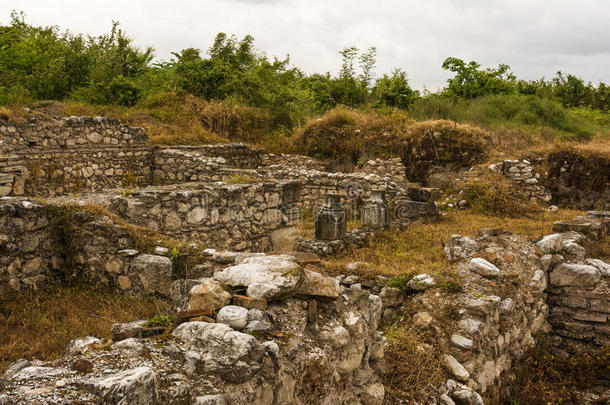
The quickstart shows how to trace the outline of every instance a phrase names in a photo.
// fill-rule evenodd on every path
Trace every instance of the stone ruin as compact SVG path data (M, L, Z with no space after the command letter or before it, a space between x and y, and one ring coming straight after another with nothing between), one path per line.
M385 285L385 279L359 280L355 275L332 277L326 275L318 256L336 253L348 244L364 244L371 235L381 230L402 227L419 218L438 216L432 192L406 181L398 161L369 160L356 173L327 172L323 162L303 156L270 154L242 145L147 147L144 131L104 118L72 117L60 119L34 118L18 125L0 124L0 299L25 289L42 288L52 274L74 275L86 283L109 285L124 294L158 294L174 302L176 329L140 321L113 325L111 346L92 336L72 340L62 358L52 362L20 360L12 364L0 380L0 403L219 404L380 404L384 403L385 341L380 323L392 320L407 305L417 310L412 323L435 332L448 379L432 389L426 404L483 404L483 398L497 398L513 375L515 367L535 343L536 332L544 331L574 344L601 345L610 343L610 265L589 256L582 245L586 239L599 239L610 231L610 214L602 211L555 225L555 233L534 242L498 229L485 230L476 238L453 235L444 250L450 262L456 263L466 288L458 294L428 290L439 282L425 272L408 281L408 292ZM177 276L167 247L142 244L138 231L186 242L201 255L198 265ZM296 226L303 212L318 212L317 239L299 235ZM532 187L535 176L518 162L505 162L500 171ZM435 311L451 306L458 308L456 321L442 324L435 320ZM363 227L347 231L345 221L362 214ZM545 198L545 190L533 188L531 198Z

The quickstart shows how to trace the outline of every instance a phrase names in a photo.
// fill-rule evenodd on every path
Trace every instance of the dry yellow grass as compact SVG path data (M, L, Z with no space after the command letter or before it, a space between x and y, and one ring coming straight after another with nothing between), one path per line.
M570 219L585 213L574 210L560 210L556 212L545 211L531 217L519 218L503 218L474 213L468 210L463 211L451 211L445 214L440 221L422 221L413 223L402 232L388 232L374 238L368 247L347 250L334 257L325 260L325 265L331 272L344 273L348 263L356 261L364 261L373 265L373 270L361 275L367 277L378 275L393 276L410 272L435 274L451 279L453 275L450 263L445 258L444 245L452 234L461 234L467 236L475 236L480 228L498 227L516 234L537 237L552 233L552 225L554 221Z
M110 328L113 323L130 321L149 318L157 314L166 314L171 306L166 302L153 297L130 298L117 295L109 290L84 286L73 287L51 287L48 291L27 292L4 299L0 305L0 374L13 361L20 358L51 360L63 354L67 343L74 338L90 335L100 338L111 338Z

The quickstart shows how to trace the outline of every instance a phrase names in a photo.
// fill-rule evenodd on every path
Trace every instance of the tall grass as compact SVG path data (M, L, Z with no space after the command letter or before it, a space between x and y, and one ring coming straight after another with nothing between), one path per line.
M448 119L460 122L467 122L489 128L493 128L503 125L514 128L523 128L532 132L538 132L565 140L587 141L597 135L606 137L610 132L610 115L596 110L584 109L567 109L554 100L528 95L513 94L505 95L489 95L470 100L445 97L434 94L419 99L410 107L409 112L412 117L419 120L432 119Z

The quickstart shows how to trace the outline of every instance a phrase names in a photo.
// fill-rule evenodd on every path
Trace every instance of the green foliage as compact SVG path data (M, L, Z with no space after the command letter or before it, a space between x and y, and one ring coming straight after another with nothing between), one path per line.
M145 326L150 328L155 327L165 327L171 325L171 317L168 315L164 315L158 314L146 320Z
M133 46L131 41L115 22L110 34L97 37L87 37L59 31L58 27L36 27L25 24L25 15L12 12L10 25L0 27L0 89L2 94L11 94L0 97L0 102L7 103L28 99L52 99L61 100L73 96L80 100L94 103L132 105L139 99L140 90L135 83L135 78L143 74L152 58L152 48L141 51Z
M419 97L419 92L410 88L407 78L406 73L399 69L395 69L391 76L385 74L376 80L375 85L372 90L373 105L376 107L396 107L406 109Z
M337 75L315 73L308 75L290 64L290 57L272 58L256 50L253 36L235 37L220 32L207 50L188 48L175 52L171 60L153 63L153 48L136 48L130 38L114 21L110 33L96 37L60 31L58 27L33 26L26 23L24 14L13 12L8 25L0 25L0 104L27 104L37 100L72 100L93 105L136 106L164 124L180 99L190 111L180 111L181 116L203 120L204 134L193 124L169 134L162 130L164 140L173 140L185 132L184 143L197 143L214 138L215 134L237 140L255 141L271 134L290 133L315 116L339 106L361 109L372 107L382 111L401 109L418 118L441 118L487 125L499 122L525 126L556 129L569 139L588 139L608 126L607 112L610 108L610 87L603 83L594 86L573 75L560 72L551 80L517 80L508 65L502 64L495 68L484 68L476 61L467 62L455 57L447 58L441 67L455 74L442 92L421 95L409 86L406 72L400 69L374 78L377 53L375 46L362 51L352 45L340 51L341 65ZM201 102L189 102L195 98L210 102L209 107L201 109Z
M584 140L589 139L596 133L606 129L608 116L599 110L595 113L588 113L584 107L576 110L567 109L554 99L541 97L534 95L510 94L480 96L475 99L464 99L445 97L441 95L431 95L417 99L408 110L415 119L449 119L460 122L467 122L482 126L491 126L504 124L537 128L542 131L546 129L553 129L560 132L555 134L566 139ZM595 114L597 120L590 119Z
M403 291L410 291L410 289L407 285L410 280L418 273L414 271L409 271L409 272L392 277L387 283L387 286L397 288Z
M467 64L459 58L449 57L442 63L442 68L455 73L454 77L449 79L445 93L451 96L459 97L470 99L489 94L507 94L513 91L516 79L510 70L509 66L501 63L496 69L490 68L484 69L480 69L481 65L473 60Z

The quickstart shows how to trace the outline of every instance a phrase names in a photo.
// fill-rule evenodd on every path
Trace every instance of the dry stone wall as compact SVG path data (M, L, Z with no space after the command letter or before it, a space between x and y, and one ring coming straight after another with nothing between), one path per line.
M283 166L271 166L266 168L259 168L258 172L267 177L298 180L302 185L302 193L298 204L301 209L316 212L324 202L326 194L338 194L342 196L345 207L353 219L358 217L362 206L369 196L372 189L378 189L383 190L394 214L394 221L401 223L407 223L421 217L437 215L436 204L430 200L430 192L417 187L403 188L390 178L368 173L346 173L338 172L334 173Z
M79 280L87 283L108 285L129 294L152 293L168 295L172 277L172 262L166 257L146 254L135 249L136 244L132 235L128 230L112 222L109 217L90 214L82 211L76 211L63 204L38 204L22 198L6 197L0 199L0 283L0 297L26 289L39 289L53 281Z
M549 203L552 199L551 195L541 183L541 175L536 170L534 166L527 159L521 160L506 160L501 163L491 165L490 169L494 171L498 171L504 174L508 178L514 182L517 187L524 192L525 196L534 202L544 202Z
M286 181L255 184L241 184L229 185L221 183L215 184L188 183L177 186L152 187L141 189L123 196L118 195L108 199L106 195L97 197L103 204L107 204L111 210L131 223L147 227L170 237L186 241L197 241L208 247L236 250L263 251L271 250L272 246L271 234L275 230L293 227L299 213L294 211L301 192L299 182Z
M603 345L610 343L610 265L601 260L593 258L586 258L586 252L582 245L585 240L585 235L572 231L547 236L537 243L537 250L542 254L540 258L541 264L549 270L549 301L551 308L549 320L553 326L554 332L563 337L596 344Z
M146 136L142 128L129 127L113 119L95 117L69 117L60 119L42 118L30 118L25 122L18 124L0 121L0 195L36 195L51 196L110 187L146 184L150 183L151 151L146 145Z

